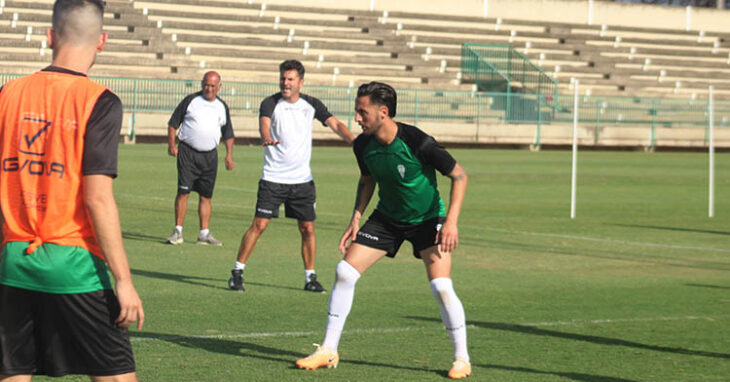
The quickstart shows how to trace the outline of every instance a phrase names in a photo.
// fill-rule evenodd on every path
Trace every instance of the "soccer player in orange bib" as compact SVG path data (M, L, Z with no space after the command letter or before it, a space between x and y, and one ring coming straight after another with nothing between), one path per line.
M122 118L122 106L118 96L85 76L108 37L102 30L104 3L100 0L57 0L54 4L51 29L46 33L54 55L52 65L31 75L6 83L0 91L0 219L2 225L2 253L0 257L0 381L30 381L33 375L61 376L68 374L87 374L95 381L137 381L136 370L127 328L136 321L138 330L142 328L144 317L142 303L133 284L126 254L123 247L118 211L113 195L112 179L117 175L117 150ZM113 289L107 269L111 270L116 282Z

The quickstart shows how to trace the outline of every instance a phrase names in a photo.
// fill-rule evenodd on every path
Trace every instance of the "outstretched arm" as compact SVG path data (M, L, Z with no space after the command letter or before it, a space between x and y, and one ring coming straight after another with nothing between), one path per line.
M349 144L351 144L355 139L353 135L349 130L346 125L333 116L330 116L324 123L343 140Z
M436 242L441 241L438 249L442 252L452 252L458 245L458 227L457 229L458 220L466 190L467 184L467 176L465 170L457 163L452 171L447 176L452 179L451 186L451 190L450 199L446 219L436 238Z
M376 183L374 179L370 176L362 175L358 183L355 204L353 214L350 222L340 241L339 250L344 254L352 240L354 240L359 230L361 217L370 201L374 192Z
M126 254L122 243L121 230L118 211L113 195L112 178L107 175L96 174L84 176L85 201L102 252L115 279L115 288L121 308L120 314L116 321L119 326L126 328L136 321L138 329L142 329L144 321L144 313L141 301L135 289L131 279L131 274Z

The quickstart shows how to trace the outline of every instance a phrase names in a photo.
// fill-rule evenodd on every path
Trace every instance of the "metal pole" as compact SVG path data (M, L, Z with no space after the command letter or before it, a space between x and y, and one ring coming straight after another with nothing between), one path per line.
M708 215L710 218L714 217L714 146L714 113L713 90L713 86L709 85L709 106L708 104L709 111L709 210Z
M138 84L138 80L134 78L133 83L133 89L134 93L133 102L133 111L131 121L132 119L130 137L133 143L136 139L136 117L138 105L138 90L137 86Z
M575 82L574 104L573 123L572 159L571 193L571 208L570 215L571 219L575 219L576 205L576 195L577 173L577 155L578 145L577 141L578 127L578 92L579 82L577 79Z
M415 90L415 94L414 113L414 125L418 125L418 96L420 91L419 90Z
M481 99L482 97L478 94L476 94L477 107L476 128L476 132L475 141L477 142L479 141L480 131L481 108Z
M352 131L352 126L351 126L353 117L352 115L354 107L355 106L351 103L354 102L354 98L352 96L352 88L348 87L347 93L348 99L348 120L347 127L348 125L348 130Z

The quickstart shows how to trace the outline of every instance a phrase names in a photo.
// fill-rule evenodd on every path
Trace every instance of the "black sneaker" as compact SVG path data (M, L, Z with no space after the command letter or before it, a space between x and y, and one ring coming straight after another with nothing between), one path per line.
M231 290L241 291L245 291L242 275L243 274L243 270L232 269L231 272L231 276L228 281L228 285Z
M309 281L305 284L304 289L304 290L313 292L324 293L326 292L326 289L322 287L322 286L317 280L316 274L312 274L310 277Z

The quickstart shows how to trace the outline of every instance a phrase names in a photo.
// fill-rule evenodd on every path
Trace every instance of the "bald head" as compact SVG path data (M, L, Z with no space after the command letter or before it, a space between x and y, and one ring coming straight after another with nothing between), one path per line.
M205 73L201 83L202 90L202 94L205 99L209 101L214 101L221 87L221 77L216 71L210 71Z
M55 37L57 46L69 44L75 46L96 45L102 32L104 4L102 0L57 0L54 4L52 20L52 27Z

